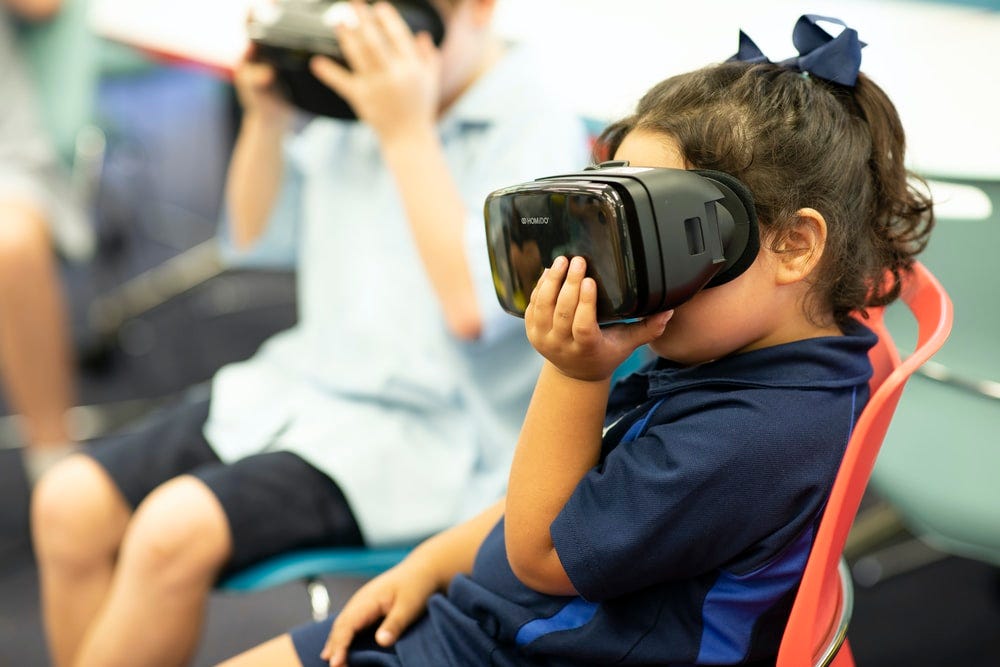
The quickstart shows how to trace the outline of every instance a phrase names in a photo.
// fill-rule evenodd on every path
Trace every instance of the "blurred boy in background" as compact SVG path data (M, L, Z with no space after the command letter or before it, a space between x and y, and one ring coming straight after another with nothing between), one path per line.
M541 174L578 169L588 163L587 143L581 121L557 99L544 71L527 53L504 43L491 29L495 0L435 0L447 28L439 50L426 34L413 35L392 5L356 3L357 25L337 28L349 69L323 58L312 61L315 75L349 102L361 122L314 118L298 133L294 111L275 91L273 70L248 61L236 73L244 117L229 173L227 199L230 235L238 246L251 247L273 224L298 223L299 325L269 340L252 359L223 368L210 388L132 431L66 460L41 481L33 499L33 529L51 654L56 666L184 664L195 652L207 596L220 575L300 546L408 543L472 515L502 495L519 426L540 365L518 321L499 310L490 273L481 208L491 190Z

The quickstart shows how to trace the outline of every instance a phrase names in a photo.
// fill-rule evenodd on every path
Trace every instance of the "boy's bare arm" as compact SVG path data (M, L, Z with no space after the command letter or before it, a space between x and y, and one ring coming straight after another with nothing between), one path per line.
M358 22L355 27L339 26L337 34L351 71L328 59L316 58L312 64L314 74L349 101L359 118L369 124L378 136L384 159L396 182L415 244L432 287L441 305L447 327L457 338L474 339L481 335L482 319L464 243L467 212L446 160L436 124L443 99L441 56L426 33L413 35L395 9L387 3L355 6Z
M433 124L414 126L383 142L382 148L386 161L396 180L416 246L432 286L441 304L447 324L455 336L469 340L477 338L481 331L481 315L464 243L467 212L445 158L443 148Z
M241 128L233 151L226 182L226 200L231 236L236 247L244 248L252 244L265 229L280 191L284 167L282 144L293 118L292 109L273 88L275 73L269 66L251 62L247 55L235 70L234 81L243 111Z

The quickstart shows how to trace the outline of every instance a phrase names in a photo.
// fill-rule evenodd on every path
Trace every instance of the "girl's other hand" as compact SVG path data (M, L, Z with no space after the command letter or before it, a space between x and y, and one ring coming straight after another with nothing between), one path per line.
M425 611L427 600L443 586L433 570L422 566L417 554L413 554L400 564L362 586L348 601L335 620L325 646L320 655L333 667L347 665L347 652L354 637L358 632L379 620L383 619L375 633L375 641L382 646L390 646Z
M525 325L528 338L537 351L565 375L580 380L593 381L609 379L614 371L635 349L656 339L662 334L674 311L667 311L649 316L639 322L600 327L597 321L597 286L594 280L586 276L586 260L580 256L571 259L559 256L543 274L534 288L525 315Z

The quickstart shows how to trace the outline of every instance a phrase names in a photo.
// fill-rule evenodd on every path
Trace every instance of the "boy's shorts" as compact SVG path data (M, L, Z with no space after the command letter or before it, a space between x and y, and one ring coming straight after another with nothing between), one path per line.
M127 432L91 441L86 450L109 474L130 505L135 508L157 487L175 477L189 473L201 480L219 500L228 520L233 542L233 553L221 577L271 556L297 548L328 546L360 546L364 541L344 495L333 480L290 451L271 451L247 457L230 464L222 463L201 433L209 414L209 392L204 388L191 392L178 404L158 411Z

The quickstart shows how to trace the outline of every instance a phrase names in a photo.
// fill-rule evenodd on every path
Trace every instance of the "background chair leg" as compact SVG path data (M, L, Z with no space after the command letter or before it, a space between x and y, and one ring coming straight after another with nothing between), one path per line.
M917 538L912 538L906 541L886 547L857 559L852 568L852 577L859 586L870 587L891 577L912 571L947 558L948 554L936 550Z
M908 531L894 508L885 502L879 501L859 512L853 523L844 548L843 555L848 562L852 562L889 544L898 541L908 535Z

